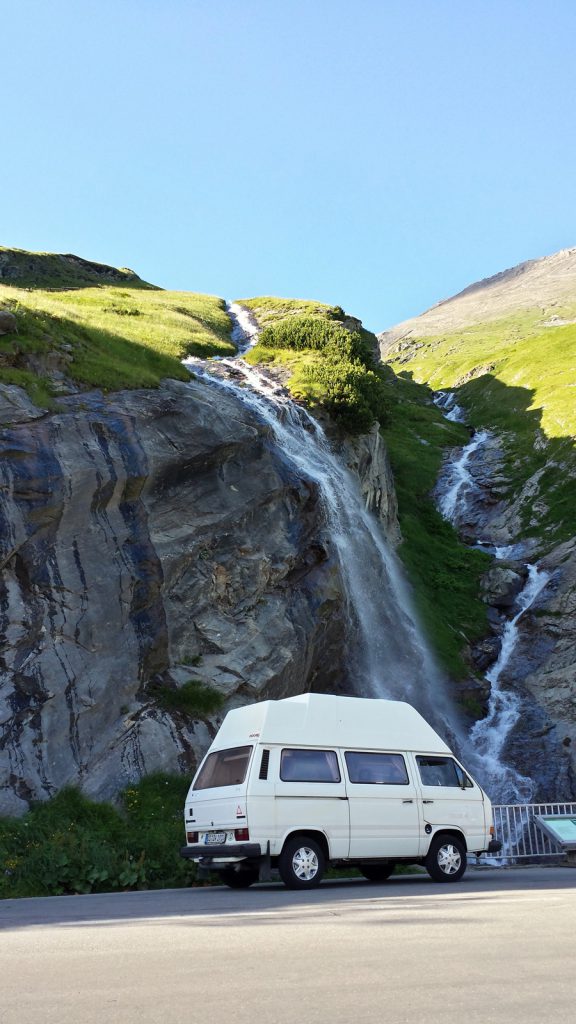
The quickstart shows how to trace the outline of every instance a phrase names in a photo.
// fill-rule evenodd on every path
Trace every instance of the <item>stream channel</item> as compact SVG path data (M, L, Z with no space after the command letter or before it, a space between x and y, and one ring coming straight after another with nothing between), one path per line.
M475 750L482 760L485 785L491 795L496 795L500 803L530 803L534 790L533 780L517 771L504 761L504 752L508 738L521 714L521 697L505 685L505 672L513 657L519 634L518 625L524 613L530 609L549 581L551 576L535 564L524 560L524 547L522 543L505 546L494 545L487 536L478 536L475 545L494 556L495 563L519 565L526 577L524 587L516 597L511 616L503 625L500 650L497 658L486 673L485 678L490 685L490 695L487 716L476 723L469 734ZM487 429L474 431L468 444L454 453L453 457L446 461L436 488L438 509L457 529L472 499L478 499L480 490L472 470L475 458L481 460L483 448L493 437ZM465 423L465 412L457 403L452 392L438 392L434 401L449 421Z

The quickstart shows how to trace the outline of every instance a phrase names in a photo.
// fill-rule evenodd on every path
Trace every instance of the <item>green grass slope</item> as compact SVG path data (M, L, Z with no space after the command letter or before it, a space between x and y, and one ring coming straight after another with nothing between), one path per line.
M21 385L39 405L49 408L56 389L54 369L79 387L112 390L123 388L157 386L162 378L190 379L188 372L180 363L187 354L204 357L233 354L235 350L230 340L231 324L222 298L193 293L165 291L144 283L130 271L117 271L71 257L22 253L0 249L0 309L6 309L16 316L19 332L0 336L0 383ZM29 277L21 275L25 255L30 255ZM76 261L80 267L75 264L60 266L61 259Z
M576 303L555 307L555 317L543 316L541 309L517 312L499 320L469 326L452 333L418 337L417 322L409 342L392 346L387 355L388 363L396 372L405 371L416 381L436 390L449 389L456 393L458 403L468 410L470 423L496 431L503 439L510 501L518 495L528 480L539 474L536 493L522 510L522 536L541 535L545 549L575 533L576 525L576 331Z

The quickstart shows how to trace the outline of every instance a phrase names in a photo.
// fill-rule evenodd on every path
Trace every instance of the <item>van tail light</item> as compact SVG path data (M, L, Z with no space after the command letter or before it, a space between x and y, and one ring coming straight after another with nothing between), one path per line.
M248 828L237 828L234 833L236 841L249 841L249 832Z
M188 844L196 844L198 841L198 832L186 832L186 838Z
M491 825L489 831L490 835L494 837L495 835L495 829L494 825Z

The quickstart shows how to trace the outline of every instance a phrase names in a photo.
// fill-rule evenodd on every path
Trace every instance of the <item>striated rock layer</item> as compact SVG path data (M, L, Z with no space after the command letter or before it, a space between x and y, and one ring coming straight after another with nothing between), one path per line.
M310 689L346 689L345 667L339 661L343 628L343 598L339 573L326 544L322 512L314 483L296 475L272 442L266 429L243 404L198 382L165 382L159 390L71 396L61 401L58 413L42 414L12 387L0 396L1 531L0 672L0 814L22 813L31 799L46 798L67 784L77 784L92 797L110 798L129 782L152 770L191 771L218 727L218 716L191 719L162 709L155 698L158 684L177 688L193 677L218 689L226 699L225 709L250 700L289 696ZM397 531L387 461L377 432L345 455L362 474L365 497L394 535Z

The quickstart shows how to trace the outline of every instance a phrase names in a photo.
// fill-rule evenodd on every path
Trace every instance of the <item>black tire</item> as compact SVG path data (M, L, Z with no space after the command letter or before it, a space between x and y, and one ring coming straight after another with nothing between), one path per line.
M363 876L368 880L372 882L383 882L387 880L393 872L395 868L395 862L387 862L380 864L360 864L359 869Z
M259 872L257 868L241 868L237 869L229 868L220 871L219 873L222 883L234 889L242 889L247 888L259 879Z
M466 869L467 863L466 847L462 839L453 835L439 835L433 839L425 861L426 870L432 879L441 882L456 882L462 877Z
M323 878L326 864L324 852L318 843L313 839L306 836L292 838L286 842L278 861L278 867L281 878L285 885L291 889L310 889L318 886Z

